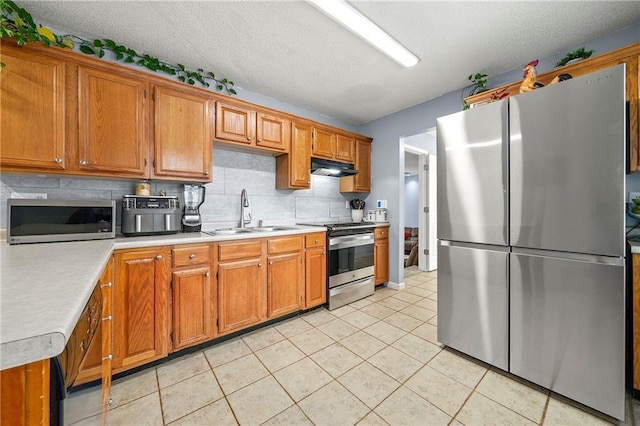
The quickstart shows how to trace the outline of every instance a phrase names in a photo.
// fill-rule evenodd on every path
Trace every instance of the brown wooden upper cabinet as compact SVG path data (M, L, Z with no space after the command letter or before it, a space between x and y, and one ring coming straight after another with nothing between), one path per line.
M313 127L312 132L312 143L311 156L333 160L335 159L336 143L336 133L332 131L317 127Z
M148 126L147 122L149 107L147 96L149 89L148 83L126 76L120 76L112 72L83 66L78 66L78 142L79 154L78 167L82 170L135 177L143 177L147 174Z
M371 141L357 139L355 143L355 161L354 168L359 171L356 175L340 178L340 192L370 192L371 188Z
M192 91L162 86L154 86L154 151L155 167L153 173L153 177L183 177L190 180L210 181L212 150L213 100L205 94L196 93Z
M281 189L299 189L310 188L310 165L311 143L311 126L293 122L291 124L291 145L290 152L276 157L276 188Z
M349 163L354 163L354 158L355 138L348 136L337 134L336 143L336 150L335 159L339 161L343 161Z
M354 153L355 139L354 137L341 134L332 129L323 128L314 126L312 132L312 145L311 156L321 158L354 164Z
M31 169L61 171L66 168L65 98L66 78L64 61L44 54L35 54L19 48L3 44L0 54L0 61L6 64L0 78L0 138L2 145L0 152L0 166L4 168Z
M1 127L2 149L0 155L0 166L4 170L31 172L54 172L77 175L129 178L151 178L171 180L211 181L212 131L211 103L213 98L209 91L162 79L108 62L94 59L74 52L32 44L20 47L3 38L1 60L6 64L0 81ZM154 90L158 95L155 104L150 97Z
M278 152L288 152L291 133L288 120L282 116L253 108L243 103L228 102L218 101L216 105L216 120L215 139L218 141L238 144L244 146L261 148Z

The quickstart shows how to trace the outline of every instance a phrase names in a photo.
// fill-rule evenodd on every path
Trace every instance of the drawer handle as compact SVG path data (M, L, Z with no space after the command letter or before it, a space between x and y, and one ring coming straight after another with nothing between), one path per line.
M190 259L194 259L196 256L195 254L191 253L189 256Z
M111 354L109 354L101 359L104 361L111 360L113 359L113 355Z
M156 258L158 260L162 260L163 256L161 255L157 255Z
M107 283L101 285L101 288L110 288L114 285L113 284L111 281Z
M101 319L104 321L112 321L112 315L110 315Z

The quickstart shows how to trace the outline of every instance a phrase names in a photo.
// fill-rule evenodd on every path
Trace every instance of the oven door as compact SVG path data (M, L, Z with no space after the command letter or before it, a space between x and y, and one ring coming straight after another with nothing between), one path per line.
M328 264L329 288L331 288L356 280L372 276L374 272L374 233L368 233L362 234L333 237L329 237L329 253Z

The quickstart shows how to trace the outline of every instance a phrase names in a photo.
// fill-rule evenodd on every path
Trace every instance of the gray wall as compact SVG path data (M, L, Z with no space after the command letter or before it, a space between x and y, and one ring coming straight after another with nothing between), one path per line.
M366 200L369 205L373 200L388 199L388 216L390 223L390 271L390 282L403 283L404 276L401 246L402 240L403 220L402 207L404 200L403 180L404 160L404 144L402 138L422 133L435 126L437 117L447 115L461 110L460 90L458 90L404 110L359 126L357 132L373 137L372 154L372 191ZM640 23L636 25L585 43L574 48L583 46L587 49L594 49L596 55L640 41ZM521 79L523 66L489 78L488 83L489 87L495 87ZM541 58L537 67L538 72L542 73L552 69L557 61L567 52L563 51L549 57ZM467 70L468 73L475 70Z
M205 203L201 208L204 230L238 226L240 215L240 193L243 188L247 189L254 226L260 218L266 225L285 225L299 223L319 223L350 220L350 211L345 205L353 196L339 193L339 179L325 176L312 176L311 190L276 190L275 185L275 157L214 148L213 161L213 182L206 185ZM0 177L0 229L6 228L6 200L13 193L45 193L49 199L111 199L120 201L123 195L135 193L136 180L83 178L3 173ZM152 195L161 190L167 191L167 195L178 195L182 201L182 183L154 181L152 185ZM118 208L118 226L120 213Z

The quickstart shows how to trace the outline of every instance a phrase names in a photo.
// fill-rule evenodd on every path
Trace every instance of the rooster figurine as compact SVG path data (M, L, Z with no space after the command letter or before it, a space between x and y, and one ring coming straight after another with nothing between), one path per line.
M523 74L524 79L519 89L519 93L523 93L528 92L540 87L544 87L545 85L535 80L537 76L535 68L539 62L536 58L536 60L530 62L525 66Z

